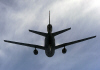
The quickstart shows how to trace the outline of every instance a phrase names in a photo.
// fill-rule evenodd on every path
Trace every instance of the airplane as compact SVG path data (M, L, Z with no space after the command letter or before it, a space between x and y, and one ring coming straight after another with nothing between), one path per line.
M63 46L62 52L64 55L67 51L68 50L64 47L67 46L81 42L91 39L96 37L97 36L93 36L78 40L66 43L61 44L59 45L55 45L55 38L54 37L62 33L71 29L72 28L69 28L59 31L52 33L52 25L50 23L50 10L49 13L49 24L47 26L47 32L49 33L39 32L40 31L29 30L30 32L35 33L37 34L45 37L45 42L44 46L37 45L25 43L18 42L6 40L3 41L6 42L16 44L26 46L35 48L33 52L36 56L38 53L37 47L39 49L45 50L45 54L49 57L52 57L54 54L56 49L62 48Z

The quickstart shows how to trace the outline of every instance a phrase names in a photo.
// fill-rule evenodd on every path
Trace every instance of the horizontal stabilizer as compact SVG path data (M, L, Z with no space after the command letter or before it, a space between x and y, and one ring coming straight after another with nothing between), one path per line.
M94 36L90 37L78 40L66 43L56 46L55 49L57 49L63 47L74 44L85 41L96 37L97 36Z
M45 47L37 45L30 44L17 42L5 40L3 41L6 42L16 44L25 46L37 48L45 50Z
M40 31L29 30L31 32L42 36L46 36L47 34L48 33L38 32Z
M53 36L59 35L60 34L71 29L72 28L68 28L57 32L52 33Z

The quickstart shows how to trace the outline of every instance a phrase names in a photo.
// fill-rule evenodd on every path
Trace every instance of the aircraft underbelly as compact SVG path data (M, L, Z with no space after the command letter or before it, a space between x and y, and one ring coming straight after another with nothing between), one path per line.
M53 36L52 35L48 35L45 39L45 52L48 57L52 57L54 55L55 51L55 40Z
M55 51L55 47L53 43L51 44L47 44L45 48L45 52L48 57L52 57L54 55Z
M52 57L54 55L55 51L55 49L53 48L47 48L46 47L45 52L48 57Z

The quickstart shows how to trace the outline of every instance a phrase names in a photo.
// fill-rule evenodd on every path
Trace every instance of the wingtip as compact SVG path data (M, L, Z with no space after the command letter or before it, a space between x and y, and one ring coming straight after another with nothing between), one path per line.
M95 38L97 36L92 36L92 38Z
M70 28L72 27L68 28L68 30L72 29Z
M97 35L93 36L96 37L96 36Z
M29 31L31 32L30 28Z
M3 41L6 42L6 40Z

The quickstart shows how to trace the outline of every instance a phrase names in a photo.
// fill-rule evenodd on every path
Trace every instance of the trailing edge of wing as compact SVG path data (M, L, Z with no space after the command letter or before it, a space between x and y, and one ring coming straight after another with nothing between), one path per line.
M48 33L38 32L40 31L28 30L31 32L35 33L39 35L46 36L47 34Z
M46 49L42 46L30 44L17 42L5 40L3 41L6 42L16 44L25 46L37 48L45 50Z
M72 28L68 28L57 32L52 33L53 36L59 35L60 34L71 29Z
M91 37L85 38L83 39L70 42L66 43L56 46L55 45L55 49L56 49L66 46L71 45L77 43L88 40L96 37L97 36L93 36Z

